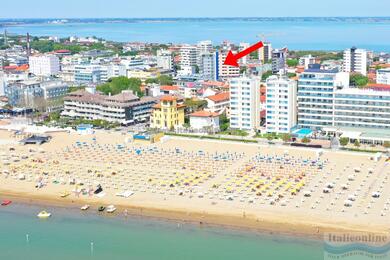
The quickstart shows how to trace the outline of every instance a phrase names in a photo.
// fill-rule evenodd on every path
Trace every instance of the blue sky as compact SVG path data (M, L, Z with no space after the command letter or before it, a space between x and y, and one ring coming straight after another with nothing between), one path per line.
M217 0L63 0L59 1L53 0L27 0L7 1L0 0L0 18L43 18L62 17L66 18L105 17L125 17L129 18L138 17L258 17L303 16L390 16L390 0L374 0L370 1L362 0L282 0L275 1L269 0L231 0L227 1Z

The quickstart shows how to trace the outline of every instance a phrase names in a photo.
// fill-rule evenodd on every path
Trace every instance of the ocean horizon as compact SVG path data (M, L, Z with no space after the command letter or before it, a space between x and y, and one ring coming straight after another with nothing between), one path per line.
M6 30L12 34L24 34L29 33L34 36L52 36L63 37L78 36L82 37L94 36L108 40L122 42L130 42L134 41L154 43L186 43L193 44L202 40L211 40L216 45L226 40L234 43L245 42L253 43L261 40L270 41L275 48L287 47L293 50L319 50L338 51L355 46L378 52L390 52L390 17L241 17L231 18L225 17L209 18L197 18L74 18L10 19L0 19L0 30Z

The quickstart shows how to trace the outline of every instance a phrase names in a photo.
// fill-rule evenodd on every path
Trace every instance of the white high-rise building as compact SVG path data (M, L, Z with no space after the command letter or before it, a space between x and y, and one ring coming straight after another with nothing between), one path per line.
M263 64L267 63L272 57L272 47L271 43L267 42L263 42L263 47L259 49L259 60L262 61Z
M49 76L57 74L60 70L60 62L58 57L54 55L38 55L36 56L31 56L29 59L29 68L30 72L36 75L41 76Z
M297 99L296 101L297 86L296 81L288 79L288 77L284 76L272 76L267 79L266 84L266 131L269 133L289 133L293 127L295 127L297 123Z
M197 64L197 48L196 46L188 45L183 45L180 49L180 58L181 56L180 65L183 66L190 66L190 67L198 65Z
M377 70L376 77L376 82L379 84L383 84L390 85L390 68L386 68L388 69L381 69Z
M218 74L219 78L223 78L223 79L235 77L239 77L240 75L240 68L238 67L236 67L224 65L224 62L227 56L227 53L229 53L225 51L221 51L217 53L218 67Z
M358 49L354 47L350 49L346 49L344 52L343 59L343 71L351 73L351 72L358 73L359 73L365 76L367 75L367 51L363 49Z
M329 126L333 126L334 122L333 114L334 106L334 94L337 89L341 89L349 86L349 74L344 72L340 72L337 70L321 70L319 64L315 64L311 66L300 75L298 83L298 123L299 127L303 128L320 129Z
M202 78L206 80L216 80L218 79L217 62L217 54L215 53L204 53L200 55L199 70L199 72Z
M250 44L248 43L240 43L239 46L239 50L240 52L250 47ZM247 64L248 56L245 56L239 60L240 63L244 65Z
M158 51L157 52L157 67L161 68L165 70L172 70L173 68L173 59L172 54L170 51L166 50L160 50Z
M260 89L261 79L257 77L250 78L245 76L237 78L229 80L230 86L230 127L235 129L248 130L256 130L260 127L261 119L260 114L261 110L260 97Z
M213 45L212 41L208 40L206 41L202 41L198 42L197 47L198 53L199 55L203 53L209 53L213 52Z

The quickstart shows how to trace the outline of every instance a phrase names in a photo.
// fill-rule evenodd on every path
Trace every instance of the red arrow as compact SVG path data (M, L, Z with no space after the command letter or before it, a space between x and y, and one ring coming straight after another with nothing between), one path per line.
M253 52L263 47L263 42L258 42L252 46L234 55L232 51L229 51L229 52L225 60L224 65L234 66L235 67L239 67L238 63L237 61L243 57L248 55Z

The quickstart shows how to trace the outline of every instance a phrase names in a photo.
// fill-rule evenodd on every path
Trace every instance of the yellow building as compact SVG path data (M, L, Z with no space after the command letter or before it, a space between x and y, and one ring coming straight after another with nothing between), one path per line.
M183 104L178 104L178 98L174 96L170 95L166 95L160 98L160 103L154 106L152 111L151 120L151 128L168 129L173 129L177 127L181 127L184 125L185 105Z

